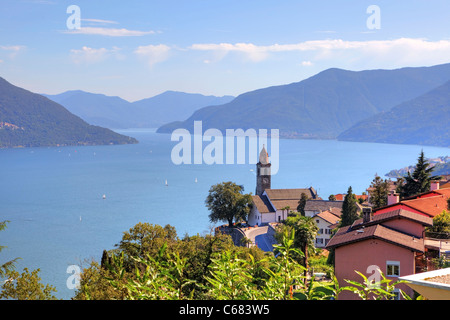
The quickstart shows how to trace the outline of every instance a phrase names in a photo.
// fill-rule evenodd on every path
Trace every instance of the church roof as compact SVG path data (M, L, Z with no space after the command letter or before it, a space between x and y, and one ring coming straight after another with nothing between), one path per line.
M253 199L253 203L256 207L259 212L262 213L266 213L275 212L275 211L270 203L270 202L267 197L268 196L262 195L263 196L256 195L252 197Z
M299 201L301 197L301 194L304 193L308 196L309 199L318 199L318 196L316 191L314 188L310 187L311 188L297 189L266 189L265 191L268 197L271 201L276 200L295 200Z
M262 164L269 164L269 156L266 150L264 144L263 147L260 153L259 158L259 162Z

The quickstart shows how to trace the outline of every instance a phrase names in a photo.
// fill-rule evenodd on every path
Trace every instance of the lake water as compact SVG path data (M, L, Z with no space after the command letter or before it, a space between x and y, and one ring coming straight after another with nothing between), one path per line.
M58 298L70 299L75 292L67 288L67 267L71 265L87 266L87 260L100 260L103 249L112 249L120 240L123 233L140 221L162 225L170 224L176 227L179 236L209 233L211 228L204 202L211 185L224 181L233 181L244 186L246 192L255 192L255 165L174 165L171 160L171 152L176 142L170 142L170 135L160 135L149 129L119 131L138 139L141 143L134 145L49 148L9 149L0 150L0 221L9 220L7 228L0 233L0 245L8 247L0 252L0 263L19 257L16 270L21 271L26 266L30 271L39 268L42 282L56 286ZM304 188L313 186L324 199L331 194L345 193L350 185L357 194L366 190L376 173L382 176L391 170L414 164L422 148L427 158L448 155L449 148L312 140L280 140L280 161L278 173L272 177L272 188Z

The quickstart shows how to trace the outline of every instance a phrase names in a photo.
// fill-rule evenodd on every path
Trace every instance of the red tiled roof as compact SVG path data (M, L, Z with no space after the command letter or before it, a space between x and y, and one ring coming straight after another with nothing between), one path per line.
M377 209L373 214L377 215L377 211L384 211L389 208L394 208L399 205L403 205L418 211L432 218L446 210L448 205L447 201L450 196L450 189L439 189L437 190L431 191L407 198L397 203L393 204Z
M406 205L412 208L420 211L430 216L430 217L434 217L440 214L447 209L447 202L448 196L442 194L436 196L424 198L405 200L401 201L401 203Z
M424 243L423 239L413 237L404 233L385 227L379 224L375 224L364 228L353 229L349 226L342 228L331 238L326 247L327 249L333 248L370 239L377 239L415 251L422 252L424 251Z
M321 218L332 225L334 225L340 221L341 219L337 216L331 212L329 211L323 211L315 216L315 217L319 217Z
M336 200L340 201L343 201L345 197L345 194L338 194L334 195L336 199ZM357 200L362 199L365 201L366 199L367 201L368 195L355 195L355 196Z
M372 220L366 223L363 223L363 219L359 219L354 222L351 227L353 228L357 228L362 225L367 226L374 224L380 224L386 221L399 218L404 218L408 220L414 221L421 224L425 226L432 226L433 222L432 218L421 215L407 210L401 209L398 209L386 212L377 215L373 215Z

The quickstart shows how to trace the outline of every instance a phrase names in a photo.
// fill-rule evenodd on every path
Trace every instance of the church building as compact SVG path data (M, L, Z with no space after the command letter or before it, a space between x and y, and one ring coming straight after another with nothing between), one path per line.
M271 189L271 164L269 160L269 156L264 145L259 156L259 161L256 166L257 167L256 174L256 193L253 197L253 205L248 218L248 223L252 226L275 222L279 222L286 219L289 212L297 211L297 206L303 192L310 200L319 200L321 199L314 188L284 189Z

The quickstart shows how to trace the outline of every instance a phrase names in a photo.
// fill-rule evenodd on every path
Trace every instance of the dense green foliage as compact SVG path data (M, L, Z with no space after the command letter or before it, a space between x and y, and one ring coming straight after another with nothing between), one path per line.
M440 177L436 176L431 176L434 168L429 165L425 158L423 150L418 159L416 164L415 169L411 175L410 171L405 177L400 188L400 198L406 198L422 193L429 191L432 180L439 180Z
M304 254L295 246L296 241L295 230L284 229L280 244L275 247L275 254L269 253L264 254L261 250L233 246L229 237L224 235L186 237L182 239L169 239L157 250L155 245L146 246L150 251L142 257L128 256L127 249L109 252L108 262L102 266L94 263L82 273L81 286L74 299L179 300L321 300L337 299L340 292L347 290L351 291L365 299L391 299L395 283L384 278L378 283L369 282L362 274L363 282L344 287L340 287L334 276L332 281L320 282L305 276L305 267L298 263L297 258ZM151 232L157 226L142 224Z
M308 196L304 193L302 193L300 199L298 203L297 210L302 216L305 216L305 210L304 210L306 205L307 199L308 201Z
M450 122L450 80L446 83L436 88L431 91L416 98L393 107L390 111L378 114L363 120L351 128L339 135L338 140L389 143L430 145L450 147L450 133L445 126L438 125Z
M348 189L347 193L344 198L344 201L342 207L342 212L340 224L340 227L348 226L352 224L353 222L359 218L356 196L353 193L351 185Z
M10 299L19 300L56 300L56 297L52 294L57 291L52 285L45 285L41 283L41 279L38 275L40 271L39 269L31 271L31 274L26 267L21 274L15 270L15 264L18 258L4 262L0 262L0 300L6 300ZM0 231L4 230L8 221L0 222ZM0 246L0 251L6 247L4 246Z
M387 202L389 190L389 180L385 179L384 180L380 177L377 174L374 179L371 183L369 193L370 197L370 201L374 210L378 208L383 207L387 205Z
M219 221L227 221L231 228L233 224L233 220L237 221L242 220L247 220L247 217L250 211L250 206L252 202L252 198L250 194L244 194L244 187L231 182L224 182L212 186L209 191L206 201L206 205L210 212L209 218L211 222L215 223Z
M42 96L17 87L0 78L0 148L21 147L59 146L74 145L125 144L138 142L133 138L124 136L107 129L90 125L71 113L60 105Z
M426 233L427 237L435 238L440 239L450 239L450 211L448 211L444 210L441 214L434 217L433 220L433 226L427 228Z
M219 106L206 107L195 112L187 121L164 125L157 132L170 133L177 128L184 128L192 130L194 121L202 120L204 129L214 128L222 130L233 128L280 129L280 136L312 138L334 138L360 121L378 113L388 111L393 107L427 92L441 85L450 79L450 64L425 68L406 68L394 70L372 70L356 72L337 69L329 69L303 81L286 85L275 86L245 93L239 96L229 103Z

